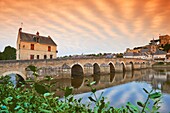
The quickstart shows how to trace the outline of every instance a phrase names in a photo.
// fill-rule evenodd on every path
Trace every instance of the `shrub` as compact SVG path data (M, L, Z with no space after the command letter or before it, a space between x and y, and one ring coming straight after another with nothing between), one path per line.
M0 97L0 113L10 113L8 112L14 113L12 112L23 113L31 112L54 113L58 112L61 113L106 113L104 112L111 113L120 113L137 112L141 113L146 112L157 112L160 107L158 104L160 103L161 93L159 92L153 92L153 90L152 89L149 93L146 89L142 89L148 94L148 96L147 100L143 103L139 101L137 103L138 107L128 102L125 107L117 108L111 107L109 103L110 102L105 102L105 97L102 96L102 92L99 98L97 98L96 94L96 89L92 87L95 83L96 82L91 82L91 83L87 80L85 81L87 86L92 89L91 90L91 91L94 96L94 98L89 96L90 102L85 104L81 103L82 98L76 100L72 94L73 88L71 87L67 87L62 89L65 93L63 99L59 99L59 97L53 95L56 93L50 92L46 89L47 85L41 84L37 81L29 85L29 88L26 87L26 85L22 85L22 86L17 88L13 86L13 84L9 81L9 77L4 77L0 79L4 81L3 82L0 86L0 95L4 95ZM154 102L151 109L148 108L149 102L150 99ZM94 108L90 108L91 103L95 103L95 104ZM41 87L41 93L40 90L39 92L37 87ZM52 79L48 76L46 80L50 80Z

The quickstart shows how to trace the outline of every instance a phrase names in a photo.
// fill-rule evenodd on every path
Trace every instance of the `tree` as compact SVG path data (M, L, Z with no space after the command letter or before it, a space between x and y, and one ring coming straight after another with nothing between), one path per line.
M164 47L164 51L168 52L169 49L170 51L170 44L166 44Z
M123 53L117 53L116 56L116 58L123 58Z
M0 52L0 60L3 60L2 56L2 52Z
M3 52L1 53L0 54L0 60L15 60L16 58L16 49L10 46L6 46Z

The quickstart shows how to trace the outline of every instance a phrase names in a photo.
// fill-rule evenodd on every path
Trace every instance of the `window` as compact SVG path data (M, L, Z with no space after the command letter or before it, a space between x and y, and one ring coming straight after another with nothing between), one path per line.
M44 59L47 59L47 55L44 55Z
M37 59L39 59L39 55L37 55Z
M31 44L31 50L34 50L34 44Z
M53 57L53 55L50 55L50 59L54 58Z
M38 36L36 39L37 44L38 43L40 42L40 38Z
M48 46L48 51L51 51L51 46Z
M30 55L30 58L31 60L34 59L34 55Z

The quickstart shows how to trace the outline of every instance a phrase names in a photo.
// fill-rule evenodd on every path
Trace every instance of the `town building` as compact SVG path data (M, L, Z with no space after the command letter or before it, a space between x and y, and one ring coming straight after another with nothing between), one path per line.
M152 60L150 59L157 61L165 61L166 59L166 55L167 53L165 51L159 50L157 42L157 40L154 40L154 39L150 41L149 45L144 46L140 47L136 47L133 49L126 49L126 52L125 52L123 57L126 58L134 58L145 59Z
M168 54L164 51L160 50L157 49L155 53L153 53L153 59L156 61L165 61L166 59L166 55Z
M159 35L159 40L160 46L165 46L166 44L170 44L170 36L168 35L161 35L160 37Z
M17 49L16 53L17 57L17 60L24 60L41 59L53 59L57 57L56 52L57 54L57 46L55 42L54 42L50 36L46 37L44 36L40 36L38 31L36 34L33 34L22 32L22 28L20 28L18 32L17 43Z

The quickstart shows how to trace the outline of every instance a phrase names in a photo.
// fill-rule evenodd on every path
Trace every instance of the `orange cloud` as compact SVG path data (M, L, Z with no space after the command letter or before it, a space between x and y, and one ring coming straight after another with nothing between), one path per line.
M4 46L9 44L15 46L16 37L18 28L20 27L20 23L23 22L23 31L28 32L34 33L39 30L41 35L48 35L52 36L59 46L61 52L60 55L67 54L74 54L82 52L88 53L89 52L113 52L124 51L126 47L131 47L139 45L147 44L149 40L153 38L154 35L157 39L158 34L170 34L170 25L168 24L170 17L170 7L169 5L170 1L166 0L54 0L23 0L0 0L0 31L1 37L0 48L3 48Z

